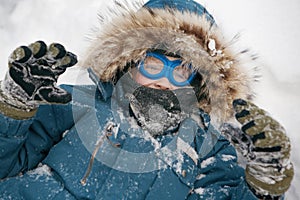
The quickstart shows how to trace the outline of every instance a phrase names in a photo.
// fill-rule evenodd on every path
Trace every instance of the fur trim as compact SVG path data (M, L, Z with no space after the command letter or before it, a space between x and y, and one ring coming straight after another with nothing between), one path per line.
M167 9L151 9L142 8L137 11L130 9L125 9L120 5L122 12L114 17L107 23L103 25L101 31L91 45L83 62L83 66L92 68L102 81L109 81L113 80L118 70L123 70L126 65L131 62L136 62L143 58L147 49L162 49L172 53L177 53L182 57L184 62L192 64L195 69L202 75L203 79L202 86L205 85L204 93L207 93L207 98L200 101L199 106L211 115L214 122L218 124L228 120L232 115L232 100L239 98L250 100L253 95L251 87L254 77L248 73L241 58L248 51L236 52L233 47L234 41L227 42L222 35L218 27L212 24L203 16L199 16L193 13Z

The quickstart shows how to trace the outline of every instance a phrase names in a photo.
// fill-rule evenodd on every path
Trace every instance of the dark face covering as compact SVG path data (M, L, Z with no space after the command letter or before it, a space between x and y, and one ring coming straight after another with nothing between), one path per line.
M131 131L135 132L135 131L129 117L134 117L142 129L148 132L153 136L172 133L176 132L181 122L186 118L198 112L198 108L197 106L198 102L193 87L184 87L174 90L163 90L155 89L141 85L132 79L131 73L127 73L120 77L115 86L112 96L112 109L114 114L114 118L120 123L120 128L126 132Z
M141 86L134 91L133 95L130 96L130 107L134 115L142 127L143 128L148 131L151 135L155 136L163 134L165 131L172 130L176 129L182 120L184 115L181 111L180 104L176 96L173 91L167 90L160 90L147 87Z

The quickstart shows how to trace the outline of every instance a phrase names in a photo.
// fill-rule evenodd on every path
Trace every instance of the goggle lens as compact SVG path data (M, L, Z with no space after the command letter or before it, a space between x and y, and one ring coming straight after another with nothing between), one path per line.
M185 64L183 65L181 60L169 60L165 55L151 52L146 54L146 58L142 61L139 67L139 71L146 77L155 80L164 77L168 78L168 79L173 85L178 86L184 86L189 85L196 73L195 72L190 64L188 65Z
M175 80L175 81L180 83L188 81L191 76L192 76L193 72L193 71L189 66L183 65L178 65L180 66L176 66L173 71L173 77Z
M161 73L164 68L164 63L160 60L154 57L148 56L150 57L146 57L146 59L144 61L144 68L149 74L156 75L160 73Z

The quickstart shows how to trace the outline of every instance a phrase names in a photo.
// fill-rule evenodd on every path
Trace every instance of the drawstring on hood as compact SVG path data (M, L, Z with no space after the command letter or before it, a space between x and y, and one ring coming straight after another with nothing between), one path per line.
M236 52L233 46L235 41L227 41L221 33L220 29L216 24L213 18L202 5L190 0L151 0L143 6L133 7L129 5L129 2L125 3L116 2L112 16L109 21L103 21L102 28L99 32L88 50L85 58L82 63L82 66L91 67L100 80L104 82L113 82L119 72L127 68L128 64L135 63L144 58L146 53L150 49L160 49L167 52L176 54L180 56L184 63L191 63L193 67L202 77L201 82L199 84L201 94L196 94L205 98L199 100L199 107L210 114L213 124L217 127L232 118L232 100L239 98L248 100L253 97L252 84L255 80L254 74L248 72L255 68L254 63L248 61L256 58L249 56L247 51ZM245 66L243 57L247 57L247 66ZM131 3L135 6L139 3Z

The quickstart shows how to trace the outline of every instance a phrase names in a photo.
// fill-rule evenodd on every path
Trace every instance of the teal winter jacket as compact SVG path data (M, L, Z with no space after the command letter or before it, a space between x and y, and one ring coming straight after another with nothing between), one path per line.
M203 127L198 126L193 120L186 120L182 123L183 131L190 131L192 138L190 145L198 155L196 162L186 153L182 153L182 161L173 160L162 167L146 168L152 165L151 160L145 160L136 170L130 163L136 166L135 158L129 158L128 170L122 166L118 169L119 159L127 160L126 155L117 149L121 149L126 152L145 153L154 152L155 146L152 142L145 138L126 135L120 128L117 134L110 135L110 142L104 142L97 153L101 156L95 159L85 185L80 182L86 172L91 155L89 144L93 148L97 142L84 137L94 137L92 133L98 134L101 128L114 120L111 111L111 94L114 88L109 84L98 84L98 86L64 86L64 88L73 94L73 101L66 105L46 105L40 106L36 115L32 119L24 120L16 120L0 115L0 179L0 199L102 199L106 200L117 199L154 199L179 199L256 199L246 184L244 177L244 169L237 164L237 158L235 150L225 138L221 136L210 124L208 115L202 112L199 113L203 121ZM167 135L159 139L162 147L172 140L177 136ZM213 147L206 150L207 146L204 141L214 142ZM112 143L118 143L119 147L113 147Z

